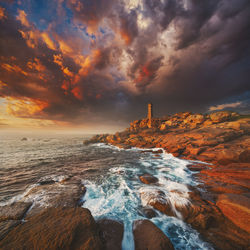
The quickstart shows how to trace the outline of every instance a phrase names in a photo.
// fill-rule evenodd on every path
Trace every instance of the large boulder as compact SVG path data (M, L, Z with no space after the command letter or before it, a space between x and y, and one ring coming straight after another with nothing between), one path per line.
M140 189L140 196L142 203L143 206L151 206L155 209L169 216L175 216L172 205L169 200L166 196L164 192L159 189L155 188L151 189Z
M199 124L203 123L205 120L204 115L200 114L192 114L194 115L190 115L186 117L187 118L183 120L183 123L186 124L190 125L194 127Z
M133 222L133 228L134 240L135 246L135 250L174 250L174 248L170 240L155 224L148 220L138 220Z
M32 204L31 202L15 202L9 205L1 206L0 207L0 221L11 220L21 220Z
M45 249L72 249L96 250L103 249L103 246L99 236L98 227L89 210L84 208L48 208L40 214L30 217L28 221L15 227L0 243L0 249L6 250L13 249L17 250L20 249L36 249L40 250Z
M210 118L212 122L217 123L224 122L229 120L233 117L232 116L231 112L225 111L218 111L220 112L215 112L210 114L209 117Z
M221 194L223 195L219 195L218 200L216 204L221 210L224 215L229 219L236 225L247 232L250 233L250 200L249 196L244 195L232 194Z
M123 224L120 222L109 219L102 219L97 221L100 231L100 236L104 246L106 250L121 250L122 248L122 243L124 228Z

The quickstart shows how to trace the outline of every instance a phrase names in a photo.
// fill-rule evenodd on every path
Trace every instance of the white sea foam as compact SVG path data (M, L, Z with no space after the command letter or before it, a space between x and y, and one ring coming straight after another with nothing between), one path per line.
M87 192L83 198L84 202L83 206L89 208L93 215L97 219L107 217L116 220L122 220L124 224L124 233L122 245L122 249L129 250L134 249L134 245L132 229L133 220L146 219L139 211L141 206L147 206L154 199L161 199L165 202L168 202L176 216L181 219L181 215L175 207L186 206L190 203L187 184L194 184L191 176L188 172L186 167L189 162L184 160L178 159L169 154L164 153L155 159L153 154L140 154L139 160L133 164L128 164L117 167L111 168L102 181L82 181L87 188ZM177 249L210 249L208 244L202 242L197 232L177 218L171 219L157 211L158 217L151 220L170 237ZM159 182L153 185L147 185L140 182L138 176L145 173L149 173L158 178ZM175 234L170 235L169 230L176 230Z
M23 199L34 187L38 186L38 184L34 184L30 186L21 194L17 195L6 201L2 202L0 202L0 206L10 205L11 204L15 202L17 202Z

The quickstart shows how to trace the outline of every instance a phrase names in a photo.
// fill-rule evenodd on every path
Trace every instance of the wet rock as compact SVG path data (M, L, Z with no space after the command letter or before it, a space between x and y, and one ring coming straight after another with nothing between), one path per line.
M157 216L157 213L153 210L155 209L149 208L143 207L145 208L141 208L143 209L141 210L143 215L149 219L153 218Z
M83 195L85 194L86 190L85 186L81 184L81 181L77 179L72 178L62 183L46 184L37 186L29 191L24 198L24 200L35 200L32 208L27 215L28 217L41 212L45 207L76 207L81 205L80 202Z
M169 201L166 197L165 193L162 191L158 189L143 189L140 193L140 195L142 202L143 205L146 206L148 205L153 207L155 209L165 214L170 216L174 216L175 215L172 209L171 203Z
M141 181L142 182L146 184L153 184L158 182L158 178L155 177L149 174L145 174L139 177Z
M42 180L44 181L40 181L39 184L42 185L54 184L56 182L53 180Z
M203 213L199 213L196 217L195 215L193 219L192 217L192 221L190 221L190 223L194 228L199 229L206 230L210 228L211 226L215 226L217 222L215 217L211 214Z
M21 220L32 204L31 202L15 202L9 205L1 206L0 207L0 221L11 220Z
M200 171L204 169L207 169L207 165L201 164L189 164L191 165L187 165L187 168L191 171Z
M142 150L141 153L149 153L147 152L155 154L159 154L163 153L163 150L161 149L157 149L159 150Z
M19 225L9 232L5 238L0 243L0 248L4 250L15 249L71 249L98 250L103 248L98 232L98 228L97 225L88 209L80 208L48 208L41 213L32 217L25 223Z
M158 189L151 189L147 190L148 189L141 191L140 194L142 202L143 205L146 206L148 205L153 207L155 209L165 214L170 216L174 216L175 215L172 209L171 203L169 201L166 196L164 192Z
M5 236L6 235L16 226L22 222L18 220L8 220L6 221L1 221L0 224L0 240L4 238Z
M250 198L244 195L230 194L223 194L218 197L218 200L216 204L221 210L223 214L235 224L242 229L249 233L250 233Z
M120 222L109 219L100 219L102 220L98 220L97 223L99 227L100 232L100 236L103 243L105 249L110 250L121 250L122 248L122 242L124 230L124 227L122 223Z
M133 228L134 240L135 246L135 250L147 250L145 249L152 250L174 250L174 248L170 240L155 224L148 220L138 220L133 222Z

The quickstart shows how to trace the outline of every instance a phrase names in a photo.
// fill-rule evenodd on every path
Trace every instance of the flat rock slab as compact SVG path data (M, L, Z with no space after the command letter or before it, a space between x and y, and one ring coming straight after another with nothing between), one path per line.
M31 202L16 202L9 205L1 206L0 209L0 221L9 220L19 220L23 218L25 214L28 210L32 204Z
M78 249L91 250L99 250L104 249L100 239L97 225L89 210L84 208L48 208L41 213L30 218L27 222L19 225L9 232L5 238L0 243L0 249L4 250L15 249L70 249L74 250Z
M80 199L84 194L86 192L86 188L82 185L80 181L72 179L61 183L53 183L49 184L39 185L35 187L29 191L23 199L26 200L34 201L32 208L27 215L29 217L39 213L46 207L71 207L71 208L79 206Z
M174 248L170 240L155 224L148 220L138 220L133 222L133 228L134 240L135 246L135 250L174 250Z
M122 223L114 220L108 219L102 219L97 221L100 231L100 236L105 247L105 249L110 250L121 250L122 248L122 242L124 230L124 227Z
M141 181L142 182L146 184L153 184L158 182L158 178L155 177L149 174L145 174L139 177Z
M0 224L0 240L2 240L5 236L6 235L10 232L13 228L21 223L21 221L15 220L9 220L5 221L1 221Z
M229 219L236 225L247 232L250 233L250 199L247 195L229 194L222 194L224 195L219 195L218 200L216 204L221 210L225 216Z

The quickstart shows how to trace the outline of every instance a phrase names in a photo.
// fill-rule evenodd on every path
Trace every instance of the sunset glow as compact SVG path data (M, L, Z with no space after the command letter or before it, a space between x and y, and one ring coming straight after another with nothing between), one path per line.
M123 126L143 112L145 104L149 100L155 103L159 115L181 111L208 112L215 107L233 108L244 113L249 111L249 62L250 58L248 29L249 25L249 4L245 1L232 1L230 7L223 1L202 1L198 3L191 0L175 1L123 1L77 0L30 2L24 1L3 1L0 5L0 26L1 33L0 78L1 115L8 123L1 122L1 127L14 126L12 122L16 118L28 125L30 119L45 120L50 124L71 124L72 129L76 126L96 126L97 120L110 125L115 125L119 116L119 123ZM229 104L239 103L237 106Z

